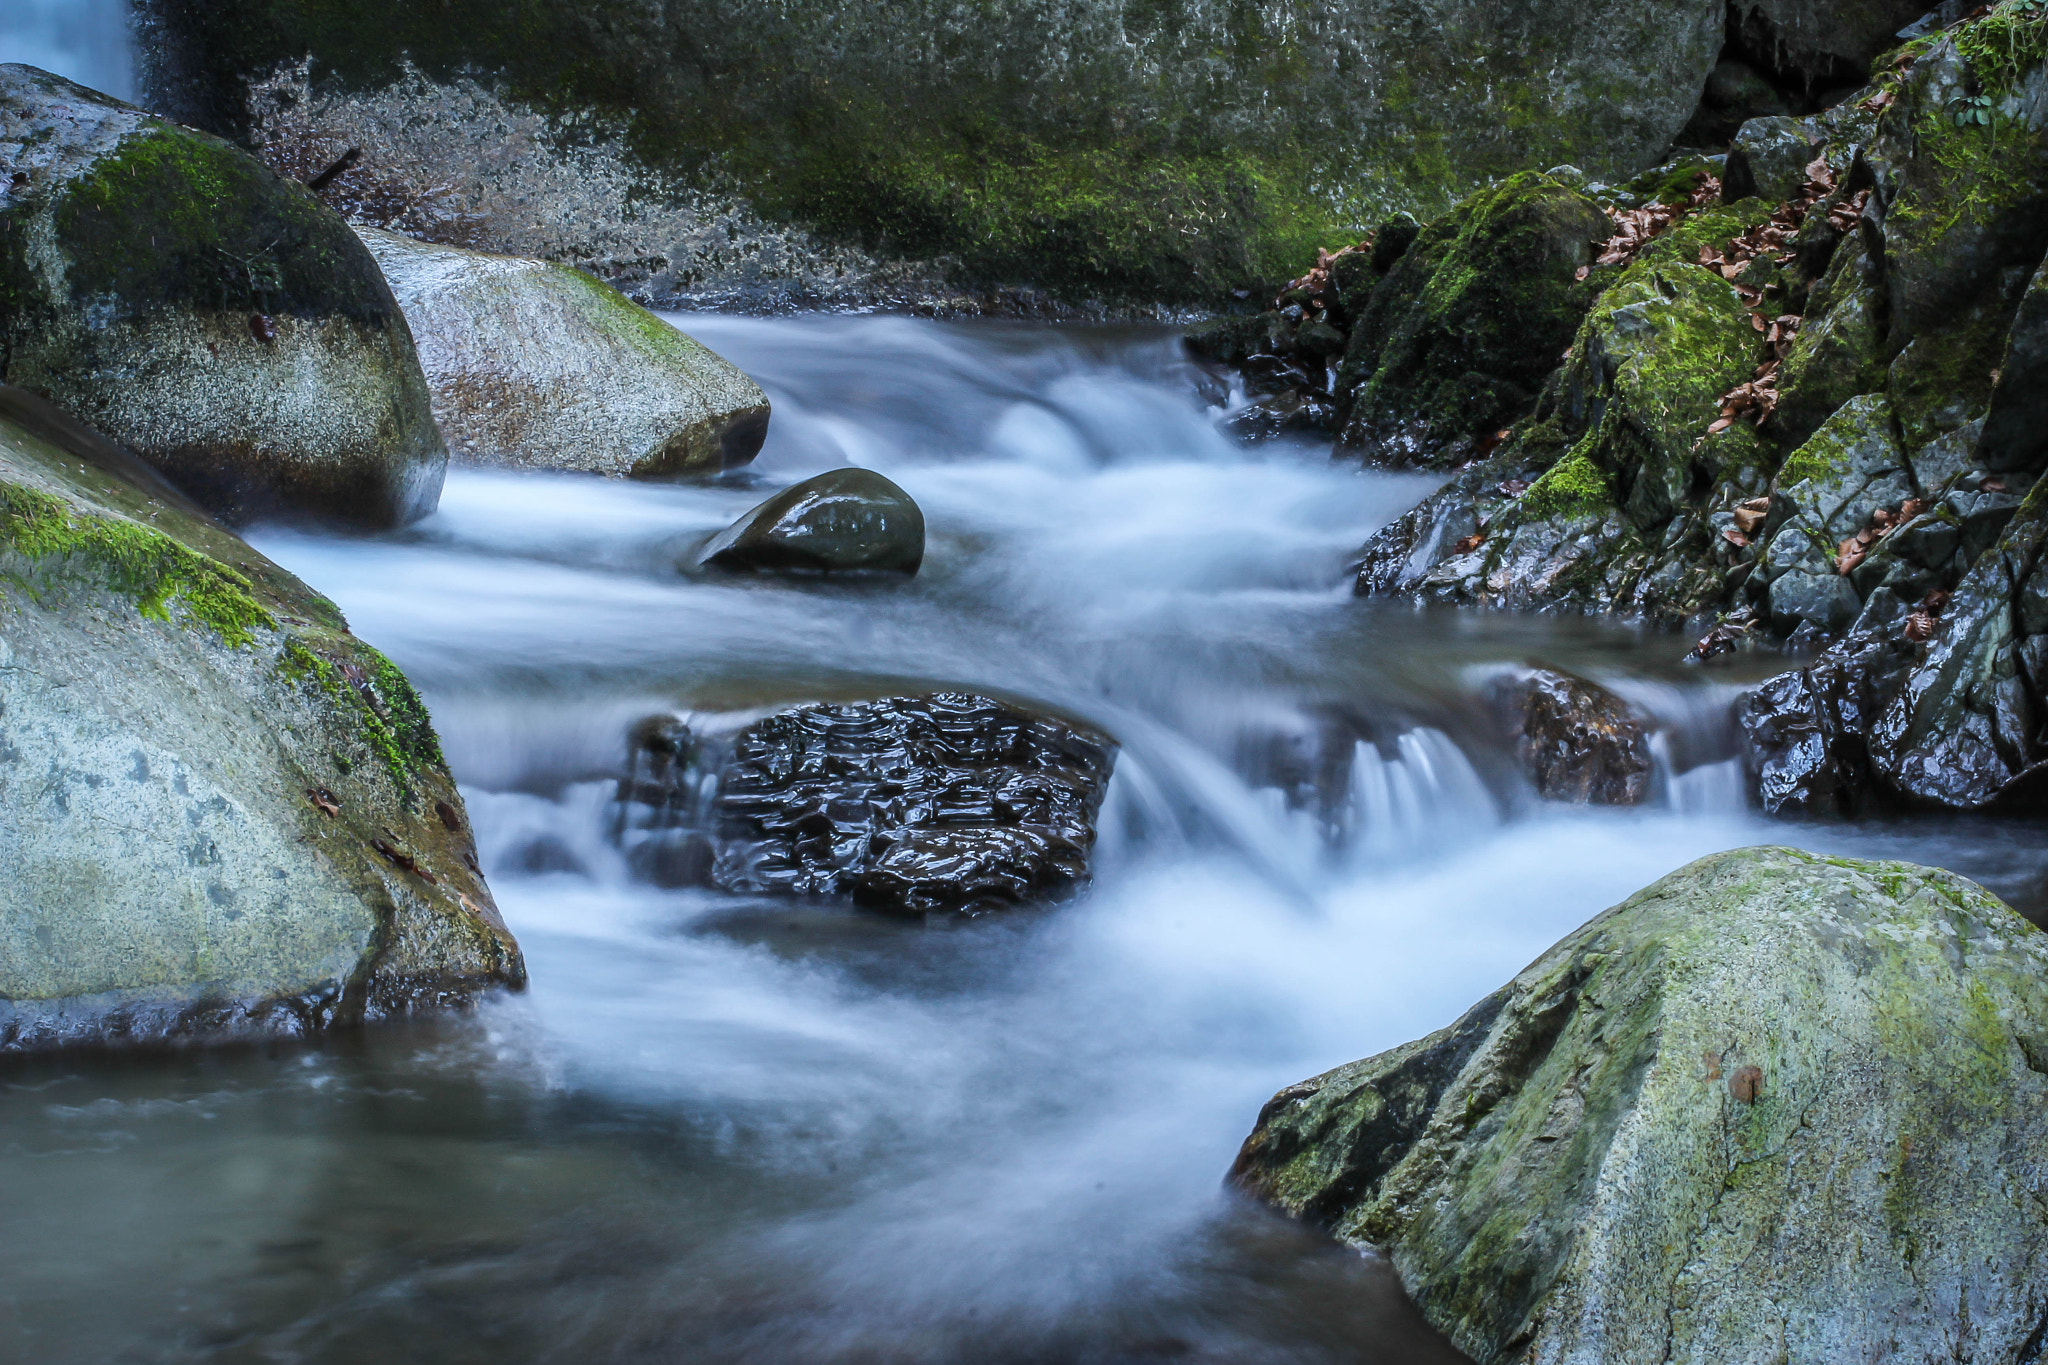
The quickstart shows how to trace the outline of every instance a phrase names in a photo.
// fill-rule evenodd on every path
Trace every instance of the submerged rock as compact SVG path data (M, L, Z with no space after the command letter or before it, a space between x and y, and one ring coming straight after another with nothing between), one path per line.
M1351 1243L1381 1247L1428 1319L1478 1362L1741 1362L1951 1358L1964 1342L1973 1360L2028 1360L2048 1303L2048 938L1977 885L1938 869L1762 848L1716 854L1682 869L1586 924L1446 1030L1283 1090L1264 1108L1231 1173L1236 1186Z
M0 866L0 1052L82 1041L308 1033L467 1000L488 988L523 984L523 961L479 874L465 812L421 702L398 669L351 635L335 607L166 488L134 473L131 458L17 390L0 389Z
M1594 683L1557 671L1536 669L1501 679L1493 689L1493 702L1506 724L1519 763L1543 799L1606 805L1638 805L1649 796L1652 762L1646 727L1619 697Z
M748 725L723 753L674 722L647 724L636 731L633 771L620 796L640 811L625 824L659 837L639 839L629 853L644 875L674 884L703 878L735 891L847 896L868 907L904 914L982 909L1056 897L1087 880L1095 820L1114 763L1115 742L1087 727L975 695L942 693L855 703L813 705L780 712Z
M184 128L25 65L0 66L0 168L13 178L0 192L0 378L53 400L141 455L208 508L232 522L266 515L311 516L375 527L401 525L434 509L446 459L410 334L373 257L339 216L246 153L216 138Z
M777 571L916 573L924 557L925 527L921 511L909 495L887 478L866 469L846 468L819 475L792 486L756 506L705 545L696 562L720 568Z
M378 260L411 329L433 399L433 412L454 458L465 462L520 468L566 469L647 478L717 472L749 463L765 439L770 405L758 385L728 362L592 276L568 266L475 252L363 227L359 233Z

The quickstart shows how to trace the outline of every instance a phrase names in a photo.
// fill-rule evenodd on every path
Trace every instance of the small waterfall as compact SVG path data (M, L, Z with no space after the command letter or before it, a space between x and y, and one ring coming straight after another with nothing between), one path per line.
M1377 745L1362 740L1354 746L1344 831L1347 856L1353 864L1386 862L1436 851L1474 831L1492 828L1500 822L1500 809L1465 755L1443 731L1426 727L1408 730L1395 738L1392 756L1384 756Z
M0 63L23 63L38 67L131 103L138 98L133 17L129 0L10 0L0 7Z

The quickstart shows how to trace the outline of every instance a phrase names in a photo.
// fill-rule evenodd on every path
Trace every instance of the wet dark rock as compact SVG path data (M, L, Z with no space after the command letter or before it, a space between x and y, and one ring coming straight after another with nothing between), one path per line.
M2048 698L2048 575L2041 566L2044 542L2048 542L2048 480L2031 493L1996 545L1984 553L1944 606L1939 634L1869 732L1873 767L1886 785L1907 802L1964 810L1993 807L2040 809L2048 792L2048 746L2043 739L2044 698Z
M339 215L238 148L24 65L0 66L0 165L27 172L26 182L0 199L0 365L7 381L55 402L143 457L211 511L233 523L261 516L316 517L380 529L412 521L436 506L447 457L408 327L373 257Z
M1823 652L1808 667L1776 676L1742 698L1736 715L1747 739L1749 762L1761 804L1771 814L1852 815L1870 810L1880 797L1871 775L1867 740L1877 720L1911 668L1914 651L1909 642L1872 632L1856 634Z
M620 785L619 839L638 875L663 885L713 885L739 892L848 897L867 907L906 915L946 910L977 911L1058 897L1087 880L1096 819L1114 761L1115 742L1088 727L979 696L942 693L793 708L753 722L726 738L696 734L678 717L651 717L630 735L630 769Z
M2048 260L2035 270L2012 323L1981 434L1978 457L1986 470L2040 472L2048 462Z
M729 889L811 895L849 895L861 904L898 913L984 908L1055 897L1087 880L1095 819L1114 762L1115 746L1107 737L1080 725L970 694L940 693L927 697L809 706L767 717L741 733L720 782L714 819L721 842L715 878Z
M1492 699L1514 745L1516 758L1543 799L1606 805L1636 805L1649 796L1652 762L1646 727L1620 698L1598 685L1564 673L1539 669L1504 678L1494 686Z
M828 472L796 484L756 506L711 540L699 554L697 563L728 569L779 571L917 573L925 550L925 527L922 512L908 494L885 477L866 469L848 468Z

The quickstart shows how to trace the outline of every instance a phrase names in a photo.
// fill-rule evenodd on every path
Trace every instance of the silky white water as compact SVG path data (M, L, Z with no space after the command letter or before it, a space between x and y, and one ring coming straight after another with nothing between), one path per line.
M898 318L687 319L688 329L760 378L776 405L769 445L747 478L704 487L453 471L438 514L407 532L363 540L259 530L255 543L329 596L422 687L467 800L492 888L527 954L532 989L466 1018L309 1045L138 1059L41 1061L0 1075L0 1356L37 1361L1397 1362L1453 1359L1401 1303L1381 1265L1238 1202L1220 1181L1263 1100L1281 1086L1444 1025L1585 918L1698 855L1766 840L1944 863L2032 908L2045 861L2024 832L1981 822L1785 825L1746 810L1726 709L1745 673L1685 668L1683 640L1576 621L1422 612L1352 599L1342 566L1367 533L1427 491L1427 479L1362 472L1316 448L1232 445L1165 333L935 324ZM970 921L903 923L845 909L636 884L612 835L626 727L658 709L725 724L782 703L944 687L986 690L1095 721L1122 742L1090 890L1063 905ZM919 500L932 535L923 572L901 584L729 579L689 568L696 545L777 486L849 462L881 470ZM1632 812L1542 806L1516 777L1478 699L1493 673L1537 661L1602 679L1661 722L1657 800Z

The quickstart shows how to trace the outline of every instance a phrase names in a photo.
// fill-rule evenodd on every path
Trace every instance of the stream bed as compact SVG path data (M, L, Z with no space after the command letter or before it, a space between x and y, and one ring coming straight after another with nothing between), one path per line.
M1766 841L1945 865L2040 914L2048 852L2028 827L1955 819L1795 825L1745 806L1728 702L1783 661L1683 666L1684 639L1583 620L1431 612L1353 599L1343 565L1370 530L1415 503L1429 479L1362 471L1311 445L1240 446L1217 432L1216 389L1183 363L1168 331L939 323L892 317L691 317L677 321L762 381L776 407L768 445L752 470L700 487L451 470L439 512L408 531L360 540L262 528L253 543L325 593L420 686L467 799L489 881L527 956L532 988L463 1016L304 1045L12 1064L0 1077L0 1358L39 1362L974 1362L1433 1362L1459 1359L1408 1308L1386 1266L1238 1201L1220 1182L1262 1102L1279 1087L1442 1026L1592 914L1703 853ZM613 800L632 724L661 712L715 728L788 703L941 689L978 690L1094 722L1121 741L1088 891L1050 908L915 923L819 904L656 887L633 877ZM848 463L880 470L920 502L931 536L919 577L893 584L726 577L692 567L696 546L776 487ZM1596 678L1660 721L1655 799L1632 811L1543 805L1517 776L1478 699L1498 671L1538 661Z

